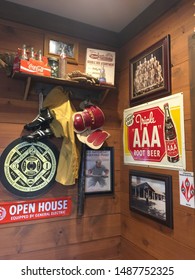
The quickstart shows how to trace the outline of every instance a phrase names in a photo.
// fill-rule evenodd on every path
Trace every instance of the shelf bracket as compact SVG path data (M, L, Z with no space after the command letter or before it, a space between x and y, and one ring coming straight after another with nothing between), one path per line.
M27 79L25 89L24 96L23 100L27 100L28 94L29 94L29 90L32 78L31 77L27 77Z

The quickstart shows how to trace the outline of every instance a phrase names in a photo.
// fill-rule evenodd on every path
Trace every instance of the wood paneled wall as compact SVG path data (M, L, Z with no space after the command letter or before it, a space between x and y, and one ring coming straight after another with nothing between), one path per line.
M120 121L117 112L117 95L115 93L106 97L105 102L101 106L105 114L106 120L104 127L111 135L106 144L114 147L114 158L115 162L114 169L114 174L115 190L114 195L86 197L84 214L82 218L77 218L77 185L71 186L65 186L55 183L53 187L43 198L52 197L60 197L69 195L72 197L73 205L71 216L40 220L0 225L0 259L119 259L120 237L120 194L119 190L120 182ZM23 100L25 84L25 81L12 79L7 77L4 72L0 71L0 155L8 144L25 133L23 129L24 124L33 120L38 113L38 95L32 86L30 89L30 93L27 100ZM43 51L45 31L6 21L0 19L0 52L14 52L25 43ZM87 41L78 40L79 48L79 52L78 65L74 65L68 64L68 72L75 70L80 70L84 73L86 48L106 48L106 46L100 45ZM0 182L0 202L5 201L18 201L23 199L14 196L7 191ZM81 101L73 100L73 103L76 109ZM55 139L51 141L55 141L60 148L61 139Z
M108 95L101 106L106 116L105 128L111 135L106 144L114 147L114 170L115 192L113 196L95 196L86 198L84 216L78 219L76 214L77 200L77 185L70 187L66 187L56 183L53 188L43 197L56 197L71 195L73 202L73 209L71 215L67 217L19 223L0 225L0 259L131 259L195 259L195 213L194 209L181 206L179 200L179 176L177 171L128 166L123 165L122 128L122 118L123 110L129 106L129 59L133 57L166 35L171 34L172 94L184 92L184 106L187 171L193 171L192 157L191 124L189 68L188 39L193 33L194 21L192 5L194 1L183 0L176 6L137 36L122 47L117 54L116 84L118 88L118 94ZM153 172L172 175L173 181L173 198L174 230L170 229L153 221L129 211L129 190L128 173L131 168ZM36 92L30 87L30 94L27 100L23 100L25 82L8 78L0 71L0 154L7 145L24 133L23 128L24 124L30 121L38 114L38 97ZM37 49L43 49L44 43L44 30L29 27L9 21L0 20L0 51L14 51L24 43L32 45ZM90 41L76 39L79 45L79 54L78 65L68 65L68 72L78 69L84 72L85 55L87 47L108 49L103 45L99 45ZM0 184L0 201L12 201L18 199L6 191L2 184ZM73 101L74 105L78 108L79 101Z
M179 172L177 171L162 169L156 169L132 166L124 166L122 152L121 155L121 179L120 183L121 197L121 236L122 234L121 246L122 258L128 259L195 259L195 210L181 205L179 199ZM152 25L121 48L119 57L120 59L119 101L118 110L121 117L124 109L128 107L129 103L129 73L128 64L130 59L168 34L171 36L171 59L172 67L171 72L172 90L172 94L183 92L184 96L185 142L186 152L186 171L193 171L192 158L192 131L191 126L192 120L191 118L189 68L189 58L188 41L194 30L193 1L183 0L179 5L172 9ZM174 230L170 229L144 217L129 211L128 200L129 188L128 175L129 169L136 169L155 173L168 174L172 175L173 185L173 208Z

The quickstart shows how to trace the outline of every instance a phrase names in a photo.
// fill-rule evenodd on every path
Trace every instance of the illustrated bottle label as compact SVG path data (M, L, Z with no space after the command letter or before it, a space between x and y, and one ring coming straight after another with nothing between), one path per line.
M175 138L171 140L165 140L167 155L168 161L173 162L177 162L179 159L179 153L177 141L177 138Z
M165 117L165 141L167 156L167 160L170 162L174 163L179 161L179 152L177 139L177 135L174 123L171 116L169 109L169 105L167 102L165 105L164 103Z

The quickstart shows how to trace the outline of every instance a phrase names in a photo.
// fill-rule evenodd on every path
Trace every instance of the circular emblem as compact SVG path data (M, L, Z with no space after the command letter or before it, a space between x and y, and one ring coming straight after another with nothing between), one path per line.
M6 216L6 209L5 208L0 206L0 221L2 221Z
M57 167L58 157L58 151L54 144L47 140L30 143L23 140L20 138L14 141L6 147L2 154L0 158L0 168L1 172L0 177L2 183L7 190L16 195L23 197L34 197L42 194L49 190L53 184L55 180L55 176Z

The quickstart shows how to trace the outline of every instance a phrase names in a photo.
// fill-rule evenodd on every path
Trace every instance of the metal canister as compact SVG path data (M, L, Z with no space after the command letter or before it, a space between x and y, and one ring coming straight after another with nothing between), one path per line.
M59 77L59 59L55 57L48 57L48 63L51 68L51 76L57 78Z

